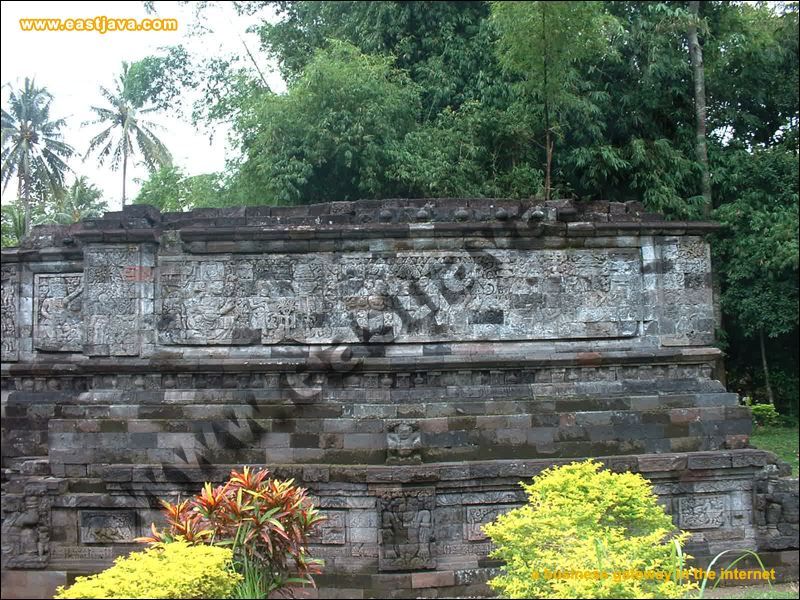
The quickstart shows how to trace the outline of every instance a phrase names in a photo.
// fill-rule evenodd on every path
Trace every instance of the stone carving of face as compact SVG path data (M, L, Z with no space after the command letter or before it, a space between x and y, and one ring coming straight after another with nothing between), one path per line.
M387 459L390 464L404 464L417 463L421 462L420 450L421 446L421 439L420 434L411 424L403 422L396 425L387 436L388 455Z
M409 455L413 449L413 436L414 430L412 426L407 423L402 423L395 427L395 432L397 436L398 448L398 453L403 456Z

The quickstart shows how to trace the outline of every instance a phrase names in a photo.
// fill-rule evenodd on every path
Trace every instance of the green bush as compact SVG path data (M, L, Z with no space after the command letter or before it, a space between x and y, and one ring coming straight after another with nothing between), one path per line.
M755 404L750 406L754 423L760 426L777 426L781 424L781 416L772 404Z
M204 545L191 545L184 540L155 545L141 552L134 552L126 557L117 558L113 566L96 575L77 578L74 584L66 588L60 585L55 600L67 599L124 598L135 599L158 598L170 599L187 598L228 598L242 577L231 569L232 550L226 548Z
M502 515L483 529L497 546L490 556L505 561L500 575L488 582L504 598L680 598L697 585L681 580L684 559L690 558L679 551L688 534L675 530L671 519L658 504L648 482L641 475L629 473L617 474L602 469L599 463L589 460L546 470L530 484L522 484L529 497L528 504Z

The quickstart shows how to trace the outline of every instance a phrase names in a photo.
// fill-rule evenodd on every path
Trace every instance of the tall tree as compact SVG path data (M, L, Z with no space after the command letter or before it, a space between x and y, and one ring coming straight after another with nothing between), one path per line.
M63 189L65 173L70 170L65 160L74 154L74 149L63 141L62 129L65 124L64 119L50 119L50 109L53 96L43 87L38 87L32 79L25 78L22 89L11 89L8 110L2 108L2 180L3 191L15 175L18 181L18 197L23 204L24 216L24 234L30 230L32 207L37 189L44 193L59 194ZM38 202L42 202L44 198L39 194Z
M389 175L392 159L392 150L415 125L420 108L418 89L404 72L392 68L392 58L365 55L352 45L344 42L336 42L327 49L317 51L301 79L293 83L285 95L257 94L235 122L235 131L241 136L244 155L240 173L242 183L267 195L266 202L299 203L349 199L385 197L395 189Z
M689 2L689 9L690 17L688 27L688 35L689 49L693 73L696 129L695 134L695 151L697 160L701 166L702 172L701 176L703 203L703 212L705 216L709 217L713 208L711 192L711 185L706 136L706 124L707 120L706 105L705 77L702 47L698 35L698 25L701 23L699 1L694 0Z
M603 55L608 47L607 27L614 22L603 10L601 2L573 2L553 1L519 2L492 2L492 17L499 30L502 62L508 67L521 73L533 98L542 108L544 136L545 168L544 197L549 200L552 187L552 163L559 113L579 99L580 91L576 83L575 63L588 55Z
M713 216L726 226L713 245L722 286L722 302L730 344L729 354L733 381L751 381L752 389L745 390L776 404L779 410L797 415L798 249L798 134L800 123L800 66L798 62L798 3L779 5L710 3L701 7L710 32L704 45L709 105L709 157L714 167L714 199L718 207Z
M105 128L93 137L90 141L86 156L96 152L101 165L110 159L113 170L122 168L122 206L126 203L127 195L126 191L128 162L138 153L150 171L170 163L173 158L166 147L153 131L158 126L140 116L157 111L155 107L144 108L142 104L142 96L138 88L134 89L129 78L129 64L123 61L122 71L116 82L114 92L109 91L106 87L100 86L100 93L109 106L105 107L92 106L91 109L97 117L94 121L87 122L86 125L102 124Z
M258 29L264 47L270 56L277 60L283 76L290 82L299 79L317 50L328 47L332 40L347 41L367 55L393 55L395 67L407 71L410 78L420 86L424 119L433 118L446 107L456 109L468 100L486 100L505 86L495 55L491 50L493 37L488 19L489 4L481 1L410 1L400 2L379 0L370 2L352 1L321 2L313 1L286 1L266 2L280 18L263 23Z
M750 152L742 145L738 145L719 158L716 164L721 176L719 192L731 200L716 210L715 217L726 226L713 245L724 283L723 304L731 321L740 329L745 339L758 339L761 366L768 402L775 403L771 382L766 338L777 338L798 328L798 226L798 157L796 149L779 145Z

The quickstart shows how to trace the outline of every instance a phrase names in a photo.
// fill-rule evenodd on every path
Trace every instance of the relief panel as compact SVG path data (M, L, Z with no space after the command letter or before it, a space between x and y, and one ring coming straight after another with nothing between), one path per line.
M436 567L436 561L431 548L433 540L433 511L435 504L434 488L404 488L382 490L379 497L380 521L380 546L379 567L381 571L432 569Z
M2 562L3 568L36 569L45 568L49 562L50 554L51 520L51 501L44 488L30 486L24 495L12 495L4 494L2 505Z
M67 274L35 274L34 311L33 319L34 329L34 347L40 351L63 352L81 352L83 348L82 294L84 290L82 273L71 273Z
M482 526L494 521L498 516L520 506L515 505L492 504L492 505L466 506L465 533L465 539L468 541L483 541L489 538L482 530Z
M343 255L328 254L177 258L163 257L159 267L156 311L159 342L163 344L251 344L357 342L394 342L563 339L632 337L638 334L642 313L640 250L623 248L546 250L531 252L504 250L469 252L400 252L394 255L351 253Z
M80 512L80 543L89 544L132 543L137 536L136 517L135 511L113 511L105 510L95 511L85 510Z
M719 528L726 524L727 505L725 496L719 495L694 495L678 499L678 517L679 527L686 529L700 529Z
M19 314L18 310L19 296L19 288L18 267L14 265L3 265L0 280L1 285L0 290L0 323L1 331L0 344L3 361L17 361L19 356Z
M91 246L85 250L85 274L86 296L84 302L86 337L86 354L100 356L123 356L138 355L140 350L139 311L140 292L148 277L152 278L151 269L142 266L142 253L138 245L114 245L110 246Z

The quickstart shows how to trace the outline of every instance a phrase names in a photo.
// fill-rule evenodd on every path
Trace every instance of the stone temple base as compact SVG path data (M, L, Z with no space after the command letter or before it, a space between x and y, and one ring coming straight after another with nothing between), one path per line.
M519 485L552 465L566 464L570 460L531 459L393 466L275 465L273 475L304 481L327 519L309 550L326 561L325 573L317 578L319 597L441 597L487 594L486 580L497 572L498 563L487 556L492 546L480 528L498 515L524 503L525 497ZM685 550L695 557L694 566L706 565L715 554L731 548L757 549L768 570L774 568L778 581L796 580L798 566L797 479L785 478L786 465L777 464L772 453L751 449L724 451L636 455L598 458L611 470L637 472L651 481L661 503L681 528L693 534ZM98 479L108 492L99 494L69 478L13 474L5 487L5 503L30 504L31 497L50 504L50 548L47 580L24 578L10 570L6 576L16 590L31 590L64 572L71 576L95 572L107 566L114 557L141 547L130 542L133 536L144 534L151 520L161 521L160 513L153 507L154 498L184 496L196 492L205 480L222 481L228 473L227 467L166 467L109 465ZM743 567L757 568L752 561ZM3 532L14 537L14 529Z
M132 541L161 517L158 500L197 493L204 481L222 482L233 467L265 466L308 487L328 518L310 546L328 565L319 580L321 596L359 597L472 595L486 593L485 582L497 567L480 526L525 501L519 484L550 466L596 456L614 470L640 472L648 478L678 526L693 533L688 551L702 561L733 547L759 551L780 578L797 576L798 484L770 453L747 448L752 415L719 381L721 351L715 348L710 252L705 236L716 224L667 221L634 203L472 199L394 200L288 207L251 207L161 214L153 207L138 205L69 227L36 228L18 249L2 251L2 567L16 592L25 587L29 572L78 574L98 571L137 546Z

